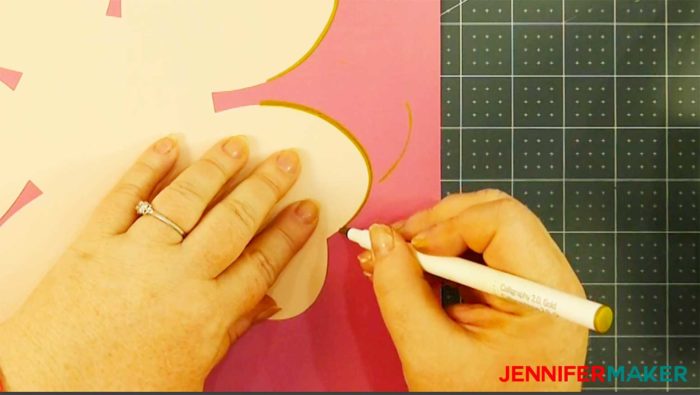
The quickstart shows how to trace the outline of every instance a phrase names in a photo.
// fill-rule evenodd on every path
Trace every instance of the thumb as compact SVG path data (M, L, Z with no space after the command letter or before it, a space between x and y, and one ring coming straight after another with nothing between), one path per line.
M445 330L452 330L455 324L448 318L434 294L429 284L424 278L422 268L417 260L411 247L389 227L384 225L373 225L370 229L370 235L374 260L373 285L382 316L395 344L399 350L405 346L415 345L414 340L423 343L425 338L431 338L436 335L436 331Z

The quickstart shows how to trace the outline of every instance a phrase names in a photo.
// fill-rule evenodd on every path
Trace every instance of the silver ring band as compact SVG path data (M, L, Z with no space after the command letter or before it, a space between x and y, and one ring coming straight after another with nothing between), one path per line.
M137 213L141 216L148 215L158 220L167 225L174 230L184 239L186 235L186 232L176 224L168 218L155 210L150 202L144 201L140 201L135 209Z

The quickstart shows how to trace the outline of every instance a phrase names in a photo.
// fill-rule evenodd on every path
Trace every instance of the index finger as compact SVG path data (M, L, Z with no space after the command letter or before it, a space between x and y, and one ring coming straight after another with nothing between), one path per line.
M422 252L437 255L457 256L469 249L483 255L485 262L491 267L570 292L578 294L582 292L579 282L565 257L538 218L521 203L511 197L476 205L416 236L411 243Z
M507 193L494 189L486 189L469 193L454 194L446 197L434 206L413 215L401 223L396 227L398 232L406 239L410 239L419 233L437 224L457 215L462 211L470 207L483 203L509 197Z

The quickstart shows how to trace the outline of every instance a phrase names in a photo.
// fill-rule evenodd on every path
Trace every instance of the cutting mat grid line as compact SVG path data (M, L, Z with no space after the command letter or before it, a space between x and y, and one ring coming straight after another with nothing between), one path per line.
M613 128L609 126L568 126L567 129L603 130L611 129ZM630 129L634 130L655 129L660 129L660 126L618 126L614 129ZM518 126L517 129L527 130L528 129L562 129L562 126ZM457 130L468 129L468 127L442 126L442 130ZM691 129L695 130L698 127L690 126L672 126L672 129L676 130ZM489 126L488 129L507 129L509 130L513 127L495 126ZM443 116L447 115L451 117L451 113L443 113Z
M617 59L617 51L613 51L613 98L615 104L618 99L617 84L617 76L618 72ZM618 126L618 120L617 111L613 114L614 140L614 146L618 147L618 135L617 130ZM617 192L618 172L618 161L617 150L615 150L614 161L614 177L615 189ZM616 253L614 256L614 277L613 279L614 283L619 285L618 274L618 257ZM613 0L613 32L617 32L617 2ZM618 311L619 307L618 288L614 287L614 311ZM617 361L619 342L619 335L614 336L614 350L615 360ZM615 334L619 334L619 322L615 319L613 328ZM617 214L616 212L614 222L614 232L618 233L618 227ZM617 34L613 34L613 47L617 49ZM614 236L614 250L618 251L618 238ZM615 376L614 385L614 390L618 391L618 378ZM618 203L618 196L616 191L613 204L617 207Z
M642 388L673 390L700 389L700 0L452 0L442 0L442 195L491 188L502 189L522 201L538 215L567 256L591 298L616 307L616 326L606 335L591 334L587 363L619 366L681 364L689 368L688 383L618 382L584 388L626 391Z
M666 199L666 214L669 210L669 187L668 183L669 173L668 159L669 155L668 146L669 128L668 130L669 120L669 107L668 103L670 98L668 89L669 85L669 77L668 50L669 46L668 19L668 0L664 0L665 12L664 10L665 17L664 34L665 38L664 53L665 95L665 149L665 156L666 160L665 167L665 173L666 183L665 187ZM666 323L666 334L670 333L669 304L669 294L670 286L667 282L666 287ZM670 244L669 235L667 233L666 236L665 278L669 279L669 248ZM666 350L666 364L670 364L669 341L669 337L666 337L666 342L665 346ZM666 219L666 229L670 229L669 219L667 214ZM666 382L666 388L667 392L670 388L670 383Z
M700 25L700 22L650 22L639 23L629 22L571 22L567 21L565 25L576 26L609 26L613 25L626 26L694 26ZM444 21L440 23L445 26L455 26L462 25L479 26L500 25L504 22L476 22L472 21L462 22L446 22ZM562 22L559 21L555 22L512 22L513 25L518 26L560 26Z
M494 74L490 75L487 74L483 75L469 75L469 78L482 78L505 77L509 78L514 77L519 79L522 78L545 78L547 77L558 78L562 75L554 74L536 74L522 75L500 74ZM700 77L700 75L692 74L677 74L673 75L653 74L627 74L622 76L626 78L637 78L668 77L672 78L693 77ZM577 79L577 78L606 77L611 78L616 77L619 75L609 74L582 74L578 75L566 75L566 78ZM447 74L445 75L441 75L442 78L460 78L458 75Z
M565 68L566 62L566 41L561 39L561 53L562 59L560 72L561 76L562 90L562 98L561 102L562 106L562 114L566 114L567 103L566 96L566 72ZM565 254L567 249L566 236L566 183L562 181L562 202L561 206L562 218L562 233L561 238L562 250ZM562 118L562 127L563 138L561 139L562 155L562 177L566 180L566 165L567 161L566 152L566 127L567 125L566 118ZM561 16L561 21L562 37L566 37L565 9L566 7L565 0L561 0L561 5L562 9ZM515 63L515 56L511 56L513 63ZM511 100L514 104L515 102L512 95ZM511 4L516 4L512 0ZM511 45L511 49L516 47ZM549 48L553 50L555 48Z

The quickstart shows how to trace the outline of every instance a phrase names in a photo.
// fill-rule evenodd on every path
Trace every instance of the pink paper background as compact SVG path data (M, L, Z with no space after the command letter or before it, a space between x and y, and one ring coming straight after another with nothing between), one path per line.
M328 34L311 58L290 74L264 85L230 93L214 94L217 111L270 99L295 102L321 110L349 128L368 151L375 173L375 178L369 202L353 224L359 226L395 220L439 200L440 88L439 0L340 0L336 17ZM292 320L265 323L255 328L234 345L229 354L209 378L206 390L334 390L379 391L404 390L405 386L398 358L380 316L370 283L362 274L355 257L361 251L337 235L329 241L330 259L326 283L318 300L306 313ZM377 182L399 155L408 131L407 101L413 110L414 132L407 153L393 174L383 183Z
M327 35L309 59L291 72L266 84L238 91L214 93L214 110L219 111L267 100L287 101L318 109L347 127L364 146L371 160L375 176L369 201L352 225L364 227L374 222L391 222L437 201L440 193L439 158L440 130L439 105L440 101L439 0L340 0L335 18ZM360 251L341 237L335 236L329 242L330 257L326 283L317 302L304 314L294 319L261 324L238 341L207 381L206 389L211 391L236 390L377 390L388 391L405 389L398 358L379 314L369 281L363 276L355 258ZM378 182L400 155L409 130L407 102L412 110L413 135L405 155L395 171L383 182ZM108 9L109 16L121 17L120 1L112 0ZM38 193L24 193L14 207L21 207L37 197ZM8 75L0 68L0 81L14 83L17 74Z

